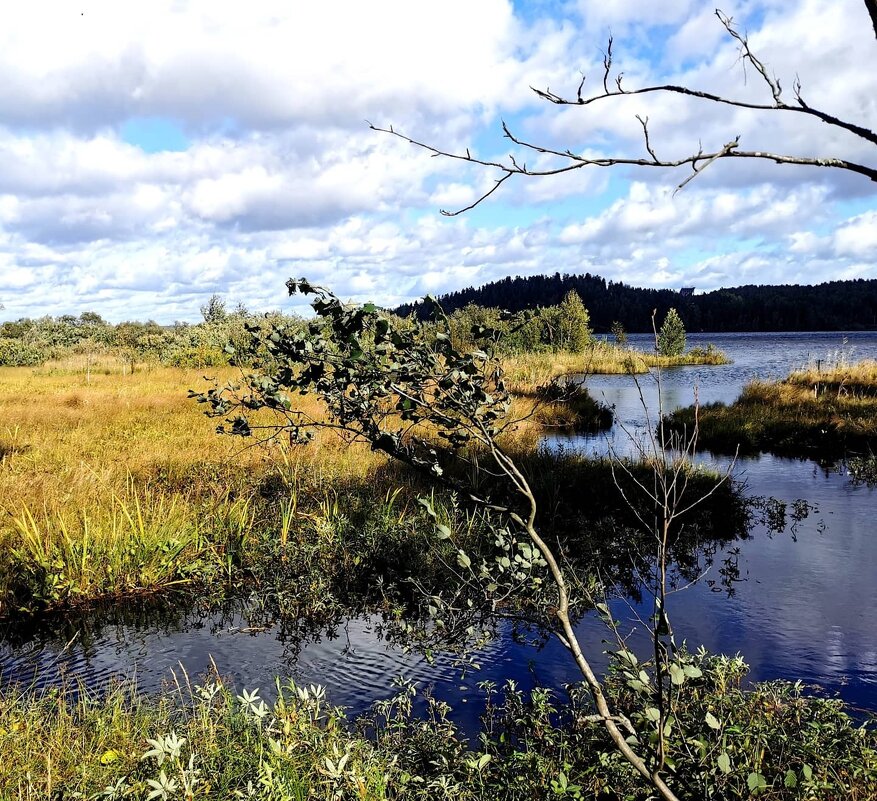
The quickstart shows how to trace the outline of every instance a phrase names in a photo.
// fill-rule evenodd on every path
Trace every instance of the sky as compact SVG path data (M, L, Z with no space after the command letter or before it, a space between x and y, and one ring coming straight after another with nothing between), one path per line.
M877 163L874 145L798 114L751 112L669 96L625 97L582 107L560 107L538 99L531 86L573 97L584 73L584 94L599 92L607 37L613 35L615 61L628 88L667 81L758 102L770 102L769 90L742 61L709 5L689 0L647 4L633 0L445 0L295 3L284 0L154 0L145 4L107 0L32 0L7 6L0 36L0 320L96 311L109 320L197 321L200 307L213 293L257 311L303 309L284 292L287 278L304 276L353 301L372 300L388 306L514 275L591 272L636 286L711 289L751 283L812 283L845 278L877 278L877 183L847 172L742 160L719 161L674 195L688 171L596 166L549 178L515 178L467 214L446 218L438 210L462 208L492 186L497 174L478 166L441 158L367 125L392 128L435 147L500 160L514 153L535 168L551 164L545 155L523 155L502 135L501 122L527 141L591 156L646 156L638 116L648 116L652 144L662 158L719 148L739 134L742 148ZM796 75L808 104L877 130L877 46L862 0L734 0L721 8L747 32L753 49L781 82L790 101Z

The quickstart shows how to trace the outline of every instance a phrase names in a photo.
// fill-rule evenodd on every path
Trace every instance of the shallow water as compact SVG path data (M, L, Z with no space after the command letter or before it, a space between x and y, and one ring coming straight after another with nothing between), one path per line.
M737 461L733 473L747 482L748 492L792 502L804 498L816 508L792 530L772 535L759 528L718 555L710 572L697 584L671 596L669 606L677 637L721 653L742 653L752 667L752 679L786 678L815 683L861 707L877 711L877 497L873 489L854 485L843 473L826 472L814 463L766 456ZM90 615L53 631L34 632L24 643L10 639L0 645L0 681L50 686L66 678L97 688L113 677L135 678L141 688L149 692L186 677L206 673L213 664L240 687L259 688L269 697L276 675L326 685L331 700L359 714L376 700L393 695L392 678L405 675L454 705L456 720L471 728L478 712L476 681L514 679L525 689L539 683L558 686L577 677L564 650L553 641L540 650L514 642L507 627L477 658L481 668L462 677L449 655L440 655L434 664L381 640L378 620L356 618L297 642L283 641L276 627L251 631L239 607L209 612L171 605ZM814 359L828 359L843 349L851 359L877 356L877 334L840 334L713 335L689 338L689 344L716 343L736 361L732 366L667 369L662 378L665 411L691 402L696 385L701 402L733 400L750 377L777 377ZM591 377L587 383L593 395L614 405L620 422L635 438L649 430L637 387L630 377ZM551 437L545 445L605 453L611 444L621 454L632 451L629 437L618 424L607 436ZM583 641L591 652L600 652L606 633L599 621L589 617L579 624ZM723 558L730 558L740 574L730 598L718 581ZM650 377L639 380L651 416L655 415L657 391ZM631 621L637 608L622 600L612 604L615 616Z

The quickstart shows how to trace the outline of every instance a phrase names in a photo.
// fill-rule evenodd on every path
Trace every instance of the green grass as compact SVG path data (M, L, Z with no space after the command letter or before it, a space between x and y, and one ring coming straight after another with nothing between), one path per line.
M877 369L872 361L825 371L795 371L784 381L772 382L751 381L733 404L710 404L698 410L699 446L719 452L732 453L738 449L742 453L765 451L794 456L810 455L826 459L838 459L851 451L866 452L877 443ZM695 409L691 407L672 413L668 418L671 428L692 430L695 422Z

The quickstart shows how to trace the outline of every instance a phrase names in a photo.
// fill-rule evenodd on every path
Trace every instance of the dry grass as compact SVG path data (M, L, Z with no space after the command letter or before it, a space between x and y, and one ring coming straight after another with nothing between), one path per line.
M786 380L787 384L807 388L816 395L835 394L839 397L852 396L857 394L870 396L877 393L877 360L863 360L856 363L837 363L823 369L814 365L792 372Z
M731 405L716 404L701 408L699 418L700 444L715 451L732 452L738 447L744 452L768 451L793 455L814 455L828 459L839 458L847 453L872 449L877 442L877 362L866 361L853 364L836 366L828 370L805 369L793 372L786 380L777 382L752 382L746 386L738 399ZM693 425L693 409L685 409L671 415L671 424L680 427Z
M365 477L386 459L363 446L349 447L330 432L323 432L310 447L287 451L247 446L247 441L215 434L215 423L204 416L202 407L187 398L187 389L205 387L201 372L162 367L123 376L116 370L82 372L55 365L48 369L0 368L0 616L8 611L3 602L30 608L31 600L48 604L152 590L186 580L197 573L209 574L224 557L224 542L213 536L239 536L234 507L235 498L250 498L269 471L303 475L322 485ZM318 401L307 397L305 407L318 414ZM17 595L18 584L35 598ZM233 378L230 368L218 378Z
M606 342L597 341L581 352L529 353L510 355L503 358L503 365L511 388L517 392L530 393L556 376L581 374L585 375L600 374L641 374L655 368L702 364L728 364L728 358L718 350L694 351L674 358L623 347Z
M248 447L240 439L216 436L214 423L202 415L203 408L186 398L188 388L204 388L202 371L159 368L122 377L119 373L93 374L87 384L83 374L54 370L35 371L30 368L1 368L0 373L0 503L8 511L10 507L55 505L63 507L88 505L89 499L124 493L129 476L144 481L156 475L185 480L194 469L209 465L241 471L262 469L269 458L263 449ZM315 447L302 452L305 459L318 460L320 470L345 475L364 475L377 459L365 448L348 449L334 436L325 434ZM310 411L317 412L317 400L305 399ZM217 373L221 379L234 377L232 370Z

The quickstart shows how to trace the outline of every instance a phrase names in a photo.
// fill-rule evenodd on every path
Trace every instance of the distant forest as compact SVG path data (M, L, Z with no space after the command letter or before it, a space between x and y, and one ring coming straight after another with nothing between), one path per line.
M786 285L749 285L687 296L675 290L638 288L590 274L566 275L557 274L507 278L476 288L467 288L437 298L445 311L450 313L471 303L486 307L497 307L511 311L559 304L568 291L576 290L590 313L591 325L596 332L607 332L614 321L620 322L628 332L650 332L652 311L657 308L659 323L670 307L676 308L689 332L806 331L848 331L877 329L877 280L860 279L830 282L814 286ZM427 309L422 303L403 305L396 309L397 313L427 315Z

